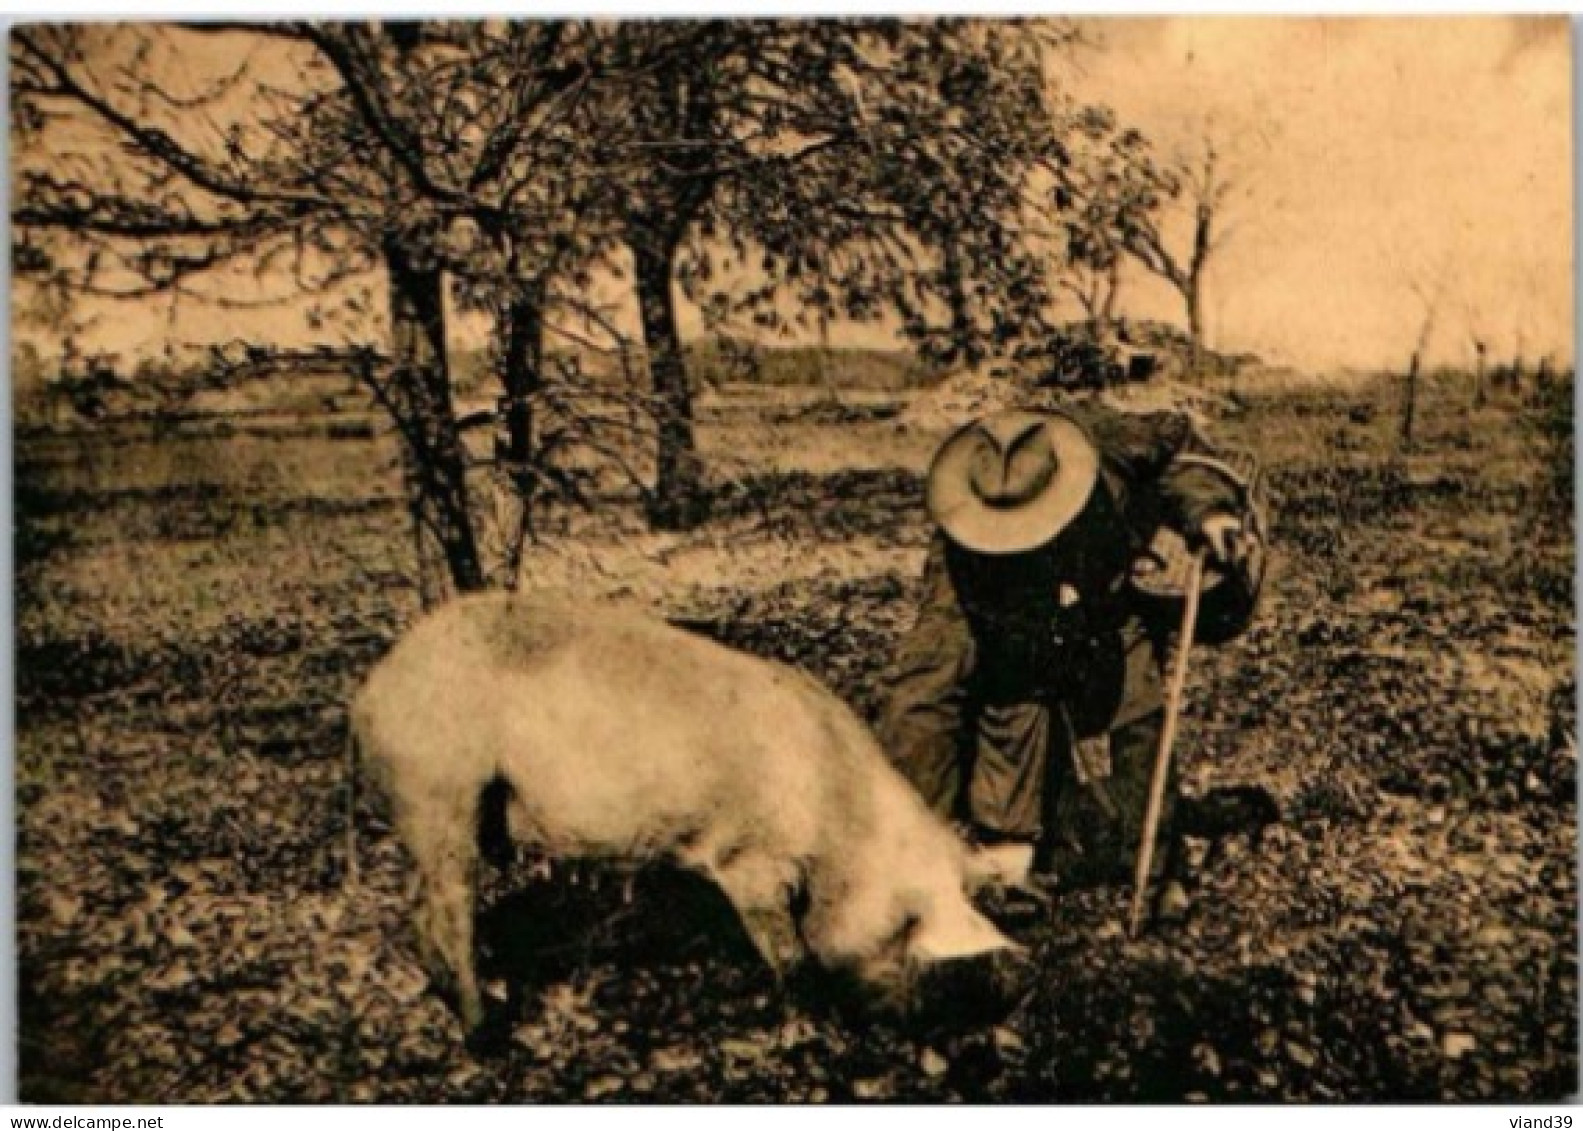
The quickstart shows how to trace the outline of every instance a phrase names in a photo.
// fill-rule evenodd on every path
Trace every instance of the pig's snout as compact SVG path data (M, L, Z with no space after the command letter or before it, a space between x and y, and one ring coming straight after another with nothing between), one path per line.
M919 965L913 977L906 1020L919 1028L956 1030L982 1027L1000 1022L1024 1002L1033 988L1035 965L1022 947L1008 947L976 955L935 960Z
M824 979L824 992L842 1012L884 1019L921 1032L960 1031L988 1026L1002 1021L1028 997L1034 986L1035 965L1023 948L1009 945L976 954L927 959L914 957L881 970L849 971L846 978Z

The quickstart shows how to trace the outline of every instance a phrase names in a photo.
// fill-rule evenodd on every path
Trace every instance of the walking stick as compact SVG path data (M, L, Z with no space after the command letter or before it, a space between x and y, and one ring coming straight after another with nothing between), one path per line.
M1207 551L1200 549L1193 558L1186 586L1186 602L1176 648L1163 725L1158 747L1136 868L1128 936L1137 938L1156 845L1156 839L1170 765L1190 653L1195 632Z

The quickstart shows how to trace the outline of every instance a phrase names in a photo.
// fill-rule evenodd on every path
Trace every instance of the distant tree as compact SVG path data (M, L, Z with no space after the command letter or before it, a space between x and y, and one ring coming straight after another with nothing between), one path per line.
M1485 402L1488 346L1487 342L1475 332L1470 337L1475 355L1474 392L1474 408L1482 408Z
M1397 258L1396 262L1419 306L1421 315L1412 349L1405 381L1400 440L1403 451L1409 451L1413 448L1420 374L1439 319L1450 276L1450 261L1444 259L1433 265L1421 259L1405 255Z
M1060 287L1080 303L1094 341L1107 342L1113 331L1123 263L1128 255L1128 239L1136 232L1159 229L1158 211L1176 194L1175 181L1156 163L1149 140L1140 131L1124 126L1110 108L1081 106L1072 113L1067 134L1067 157L1051 196L1054 218L1063 237L1063 261L1056 271Z
M1144 144L1129 150L1128 177L1149 207L1127 208L1121 215L1121 244L1128 254L1178 292L1184 302L1189 340L1189 365L1194 372L1201 368L1205 339L1204 316L1204 287L1210 259L1228 239L1224 210L1235 187L1214 141L1206 139L1198 158L1172 166L1157 164ZM1187 212L1186 239L1174 245L1166 224L1174 208Z

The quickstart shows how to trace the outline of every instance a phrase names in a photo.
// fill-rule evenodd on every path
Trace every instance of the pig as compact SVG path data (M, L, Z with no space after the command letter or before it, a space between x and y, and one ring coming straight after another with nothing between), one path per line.
M1026 954L975 908L971 897L989 878L974 854L890 765L869 730L835 694L795 668L741 653L637 611L494 594L460 597L421 620L372 671L351 706L352 737L368 777L389 797L395 826L416 865L419 891L416 925L421 957L437 984L449 989L465 1031L475 1032L485 1018L472 952L480 801L487 789L505 787L509 835L553 858L672 863L702 874L724 891L759 955L776 975L822 970L869 1008L908 1019L966 1008L1000 1015L1012 1008L1028 980Z

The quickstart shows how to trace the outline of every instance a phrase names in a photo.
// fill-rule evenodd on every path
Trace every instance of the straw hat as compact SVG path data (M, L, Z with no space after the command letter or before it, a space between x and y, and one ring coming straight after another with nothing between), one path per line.
M927 507L934 520L956 544L984 555L1028 552L1050 542L1082 512L1092 493L1098 474L1099 455L1081 427L1066 417L1013 410L988 415L958 430L939 449L928 472Z

